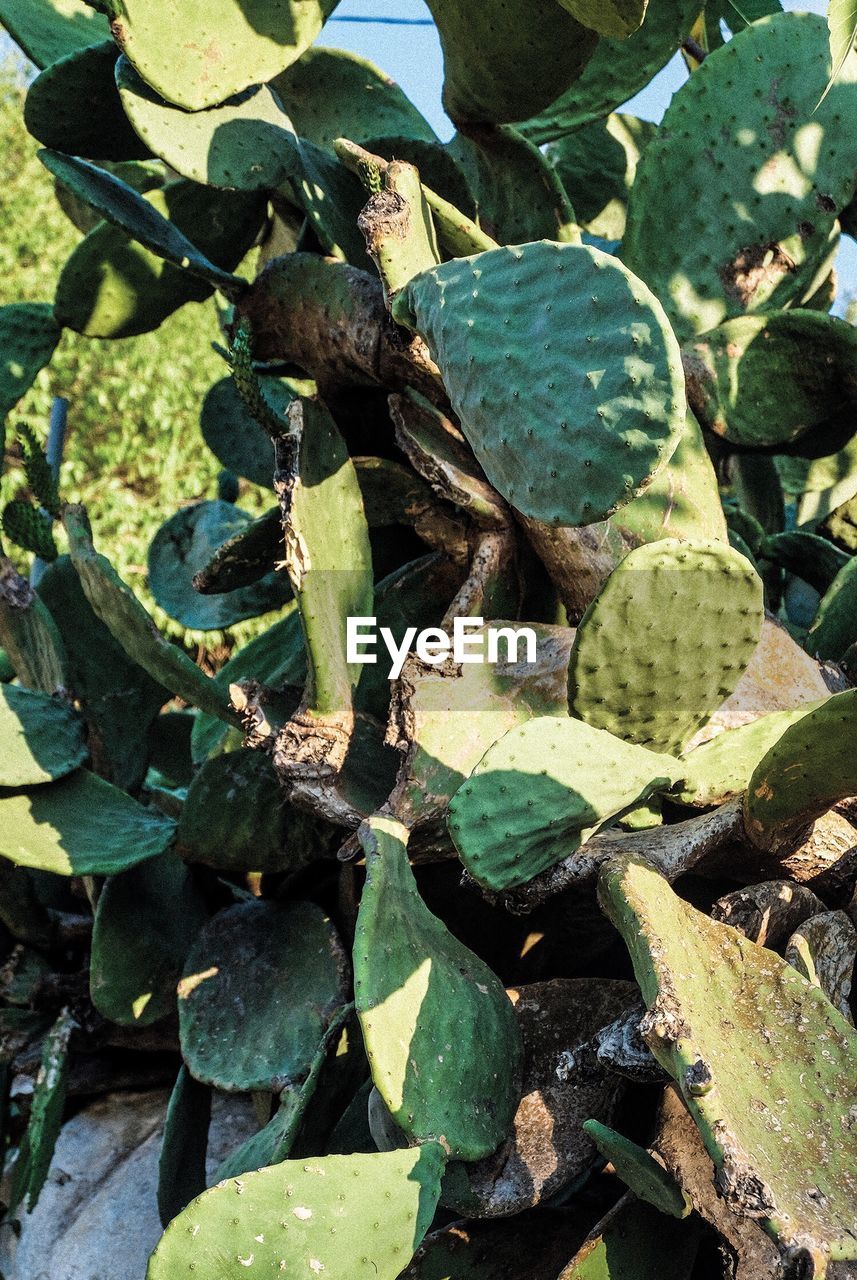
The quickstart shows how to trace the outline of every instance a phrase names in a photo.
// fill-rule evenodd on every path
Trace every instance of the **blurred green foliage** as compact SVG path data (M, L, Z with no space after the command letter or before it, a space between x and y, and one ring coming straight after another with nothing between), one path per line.
M213 302L188 305L151 334L115 342L94 341L66 331L53 359L7 423L5 466L0 488L4 500L13 497L25 484L14 428L24 420L44 439L54 396L69 399L69 430L61 478L62 499L87 504L97 544L171 635L213 650L222 647L221 633L194 634L169 621L154 605L147 587L146 558L149 543L160 524L179 507L202 498L215 497L221 465L204 444L199 428L199 410L207 388L226 372L223 362L210 345L219 335ZM62 212L53 194L53 180L36 158L38 146L23 127L22 106L26 80L21 66L10 59L0 69L0 303L52 301L59 272L81 235ZM241 481L240 505L257 514L271 504L271 495ZM271 616L232 629L234 638L244 640L270 623Z

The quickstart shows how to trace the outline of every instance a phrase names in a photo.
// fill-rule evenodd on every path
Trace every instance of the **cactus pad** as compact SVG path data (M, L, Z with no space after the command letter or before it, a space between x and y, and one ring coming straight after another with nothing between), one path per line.
M115 40L145 81L168 100L191 112L216 105L251 86L269 80L303 54L316 37L337 0L285 0L272 6L268 0L197 0L168 12L159 0L110 0L115 15L111 27Z
M42 145L69 154L105 161L128 161L148 158L151 153L149 148L137 135L126 117L114 80L114 71L118 54L114 42L108 41L73 53L44 70L29 87L24 106L24 119L28 130Z
M685 755L685 775L682 788L675 796L679 802L703 807L718 804L746 790L755 769L767 753L789 728L807 714L824 704L820 701L801 705L793 709L772 712L748 723L722 732Z
M211 758L199 769L192 780L179 821L176 848L182 858L232 872L255 871L295 870L300 860L288 840L289 812L285 803L285 796L268 755L258 750L240 749Z
M82 768L59 780L27 790L0 790L0 854L15 864L62 875L113 875L163 852L172 840L176 824L157 810L147 808L122 791Z
M428 123L396 83L370 61L342 49L313 47L273 80L270 87L282 102L299 135L330 151L336 139L344 135L354 142L365 145L369 139L386 135L400 135L406 139L434 142L437 138ZM411 160L405 153L396 158Z
M763 841L775 836L776 829L796 820L808 822L824 813L839 801L857 793L857 766L851 752L843 749L857 725L857 690L848 690L832 696L800 716L775 742L757 765L750 779L745 804L746 818L752 837Z
M546 149L546 158L556 170L566 190L573 195L574 207L580 222L591 235L618 242L624 235L628 194L635 178L637 165L643 150L658 130L655 125L628 114L612 114L573 131L554 142Z
M111 174L84 160L50 151L41 151L38 156L47 169L77 196L97 210L106 220L132 237L150 252L176 267L190 271L230 297L243 283L210 258L236 266L252 243L264 220L266 204L263 198L252 193L215 193L187 182L172 184L162 192L151 192L147 198Z
M677 52L699 16L698 0L650 0L645 19L640 29L624 39L600 39L593 55L577 80L538 115L523 122L521 129L537 144L560 139L588 122L600 119L634 96Z
M290 165L290 147L294 142L294 129L275 93L266 85L243 92L235 98L204 111L186 112L167 102L138 76L128 59L123 57L116 65L116 82L124 110L131 125L147 150L158 156L183 177L216 187L246 191L276 188L286 179Z
M106 20L83 0L0 0L0 23L31 61L42 69L75 52L105 40L109 34Z
M839 571L820 602L818 612L806 637L805 646L810 653L822 660L839 660L852 643L857 639L857 559L853 558Z
M161 635L146 610L104 557L93 546L85 514L81 507L66 507L64 515L64 523L70 546L71 558L90 606L130 658L145 670L154 680L193 705L233 724L237 719L229 706L228 693L203 674L185 653Z
M667 538L677 538L681 540L708 539L727 542L727 530L715 472L696 419L688 412L683 434L673 455L643 492L622 507L608 521L612 527L631 534L634 541L652 542Z
M589 247L542 242L459 258L418 276L394 299L393 317L427 339L467 438L491 483L522 513L547 523L565 525L593 524L632 498L670 458L684 429L683 377L677 346L659 303L617 260ZM535 453L540 459L537 473L530 466Z
M149 583L156 602L170 616L186 627L205 631L227 628L244 619L255 617L281 607L292 597L292 589L286 574L272 571L251 585L216 594L200 594L194 587L193 580L196 574L205 568L221 545L249 527L254 521L248 513L230 503L219 500L204 501L179 510L160 527L150 545L148 556Z
M18 787L35 785L61 778L76 768L85 760L88 753L82 719L67 703L30 689L7 684L0 687L0 787Z
M579 243L580 235L575 212L565 187L555 170L535 146L510 126L502 125L468 129L467 133L457 133L446 146L447 154L453 158L466 180L475 202L480 226L501 244L522 244L543 239Z
M857 167L857 137L840 126L857 105L857 53L850 55L830 92L821 100L831 69L827 27L820 15L788 12L760 19L711 54L673 98L657 137L643 154L630 198L623 256L630 269L638 273L662 300L680 339L712 328L726 318L800 302L828 253L828 244L837 214L852 198ZM677 209L670 205L671 235L663 235L664 196L679 184L686 195ZM714 157L710 163L687 167L687 146L697 155ZM693 256L678 262L676 244L694 244ZM807 151L805 122L811 121L815 145ZM742 110L735 111L735 86L742 86Z
M454 672L409 660L404 667L395 704L393 726L399 729L399 746L406 754L390 804L407 825L444 816L447 804L487 750L505 732L535 716L557 715L566 708L564 689L571 632L560 628L537 627L537 663L469 664Z
M495 891L523 884L581 847L591 836L657 792L667 790L683 775L679 763L577 720L542 716L508 732L486 752L479 764L450 802L448 826L462 861L476 881Z
M150 1260L145 1280L178 1280L198 1274L215 1276L215 1267L226 1275L278 1274L321 1276L325 1280L396 1280L422 1240L434 1214L439 1195L444 1158L442 1149L434 1143L410 1150L347 1156L332 1156L284 1162L222 1183L203 1194L170 1224Z
M500 982L486 965L460 943L424 905L408 862L406 829L393 819L377 815L360 829L367 860L367 878L360 905L354 944L355 1000L375 1087L397 1124L414 1141L436 1140L453 1156L471 1161L489 1155L508 1133L519 1097L522 1059L521 1039L513 1009ZM469 1028L466 1045L458 1034L462 1025Z
M676 1218L685 1218L692 1210L691 1202L672 1177L650 1153L623 1135L596 1120L587 1120L582 1127L595 1143L605 1160L609 1161L618 1175L637 1196L663 1213Z
M581 620L572 650L569 671L569 704L573 714L628 741L669 753L678 752L735 688L760 639L763 616L762 584L748 560L725 544L706 542L680 543L672 540L644 545L630 552L612 574Z
M178 992L180 1042L185 1063L196 1079L224 1090L243 1092L258 1089L277 1091L307 1072L326 1029L346 1001L348 962L330 919L314 904L299 902L284 904L255 900L238 904L218 913L199 933L188 955Z
M136 790L144 780L149 753L147 735L149 726L170 696L170 691L154 680L129 657L89 605L77 574L69 557L64 555L46 568L38 584L38 594L63 635L68 665L67 683L81 703L87 720L97 735L110 762L110 780L124 789Z
M192 874L171 850L108 879L99 895L93 928L89 991L95 1008L110 1021L119 1025L144 1026L176 1012L176 985L195 934L205 923L209 914L199 890L195 888Z
M735 445L756 449L791 446L792 451L810 457L834 453L851 438L857 405L857 330L848 322L818 312L798 309L766 315L736 317L685 346L684 359L689 404L703 427ZM781 394L787 384L788 396Z
M51 307L47 304L13 303L0 308L0 424L27 391L42 368L50 362L60 336L60 329L53 316Z
M648 1010L644 1035L653 1053L677 1083L716 1167L718 1191L736 1213L757 1219L791 1262L807 1261L813 1274L823 1276L828 1259L854 1260L857 1255L852 1219L857 1187L854 1126L848 1110L853 1100L853 1064L857 1035L821 994L775 954L754 944L729 927L713 921L681 900L653 868L628 856L611 860L600 873L599 896L604 909L625 939Z
M431 0L430 8L438 27L444 58L443 106L454 122L495 123L519 120L543 108L575 81L593 53L598 38L549 0Z
M674 1221L643 1201L625 1195L603 1218L559 1276L557 1280L692 1280L700 1235L698 1224L692 1220Z

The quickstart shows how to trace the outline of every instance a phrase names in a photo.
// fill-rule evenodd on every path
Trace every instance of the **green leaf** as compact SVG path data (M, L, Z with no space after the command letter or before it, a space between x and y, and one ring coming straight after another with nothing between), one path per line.
M377 814L360 830L367 861L367 879L361 900L354 941L355 1000L375 1086L399 1127L414 1141L438 1140L452 1156L473 1161L490 1154L507 1134L519 1099L522 1061L521 1038L512 1006L500 982L487 966L457 940L423 903L407 859L407 830L396 820ZM458 1035L462 1026L469 1028L466 1041Z
M832 63L831 84L836 80L857 39L857 0L829 0L827 15Z
M195 884L192 873L171 850L108 879L100 893L95 915L90 966L90 992L93 1003L103 1017L119 1025L146 1026L176 1011L176 986L195 935L210 917L203 898Z
M62 1122L68 1079L68 1050L70 1038L76 1024L69 1011L64 1010L44 1040L41 1063L32 1099L30 1117L15 1163L9 1199L9 1210L12 1214L23 1202L30 1213L34 1209L47 1177Z
M310 1068L323 1035L347 1000L348 964L334 927L318 906L303 902L282 903L254 900L220 911L197 937L189 953L179 987L179 1023L182 1054L189 1069L196 1079L227 1091L280 1090L291 1081L302 1078Z
M146 1280L174 1280L196 1267L203 1276L240 1280L248 1274L318 1276L325 1280L396 1280L420 1243L432 1219L438 1201L444 1160L442 1148L433 1143L414 1149L366 1155L334 1156L285 1162L224 1182L202 1195L171 1223L149 1262Z
M857 1151L853 1118L853 1067L857 1034L821 993L777 955L694 909L675 894L663 877L642 861L624 855L607 862L601 873L598 899L627 944L648 1010L642 1033L652 1052L677 1083L717 1169L717 1189L736 1213L756 1219L786 1256L809 1255L820 1276L828 1259L857 1259L853 1209L857 1198Z
M82 0L0 0L0 22L27 56L38 68L43 68L74 52L104 41L109 33L106 21Z
M0 424L30 387L41 369L51 360L61 333L50 304L14 303L0 308Z
M83 721L68 703L40 692L5 683L0 688L0 787L20 787L41 784L60 778L73 771L86 759L88 752Z
M245 285L242 280L217 266L172 222L157 210L152 198L148 200L119 179L85 160L44 149L39 154L40 160L55 177L115 226L120 228L155 255L176 266L198 275L231 297Z
M26 790L0 789L0 855L19 865L60 875L110 875L133 866L164 851L174 836L175 823L155 809L148 809L122 791L82 768L58 781Z

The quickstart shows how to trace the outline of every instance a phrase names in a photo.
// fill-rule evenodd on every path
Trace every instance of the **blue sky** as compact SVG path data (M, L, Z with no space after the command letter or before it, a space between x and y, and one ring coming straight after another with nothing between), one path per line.
M342 0L317 43L348 49L373 61L397 81L443 139L451 136L452 126L441 107L442 59L439 42L429 11L423 0ZM681 57L677 57L639 94L628 103L626 109L643 118L659 122L674 92L681 86L688 74ZM835 311L842 312L849 298L857 295L857 243L844 236L837 263L839 278L839 298ZM826 0L784 0L784 8L825 13ZM387 25L364 21L355 22L348 19L373 17L421 20L428 25Z

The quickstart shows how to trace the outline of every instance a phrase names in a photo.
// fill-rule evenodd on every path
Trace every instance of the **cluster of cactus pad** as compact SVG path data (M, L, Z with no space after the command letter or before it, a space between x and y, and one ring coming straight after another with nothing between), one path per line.
M857 51L818 15L781 11L777 1L428 0L444 48L444 104L457 132L444 142L387 75L354 55L313 45L336 0L0 0L0 22L36 67L24 115L81 241L58 271L54 302L0 307L0 419L19 432L23 482L2 515L12 558L0 558L0 1136L9 1218L35 1208L74 1081L88 1074L110 1089L116 1043L144 1080L153 1051L177 1073L165 1124L157 1201L164 1228L147 1280L270 1276L426 1280L770 1280L857 1275L857 1042L849 987L857 953L857 448L857 335L833 310L837 244L857 227ZM13 415L66 328L102 340L151 331L180 306L214 300L202 313L225 367L200 408L202 437L224 466L219 493L171 515L151 543L148 580L159 606L182 626L221 634L243 619L269 617L213 676L164 635L94 541L87 511L64 501L35 425ZM348 618L374 617L395 641L466 618L533 631L536 651L482 664L408 654L396 679L348 653ZM205 1154L213 1093L253 1094L260 1124L206 1187ZM658 127L617 111L681 48L689 72ZM270 511L254 521L239 504L248 483L271 490Z

